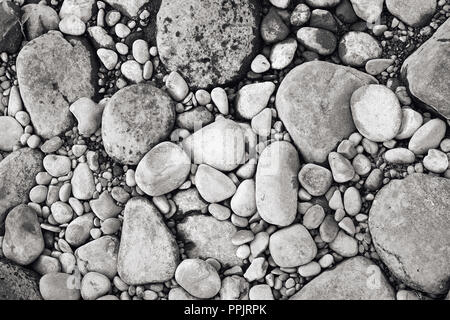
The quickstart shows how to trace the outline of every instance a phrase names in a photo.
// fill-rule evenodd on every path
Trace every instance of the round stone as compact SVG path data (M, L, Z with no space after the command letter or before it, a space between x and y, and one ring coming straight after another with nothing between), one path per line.
M393 139L398 133L401 127L402 121L402 112L399 101L394 93L386 87L381 85L369 85L360 88L353 93L351 100L351 109L354 122L356 127L361 134L368 139L375 142L384 142Z
M175 278L178 284L190 294L198 298L206 299L214 297L219 291L221 287L221 280L215 268L211 264L199 259L186 259L179 264L175 273Z
M106 294L110 291L111 287L111 283L109 279L105 275L95 272L88 272L83 278L81 282L81 295L84 300L94 300Z
M180 72L191 86L205 88L214 85L221 85L237 79L246 72L259 47L259 18L261 10L259 2L254 0L236 0L232 2L226 2L219 0L190 0L184 1L182 7L176 2L168 0L163 0L157 16L157 45L161 60L169 70Z
M173 102L165 92L149 84L141 84L129 86L117 92L108 102L103 113L102 124L102 137L104 146L107 153L115 160L121 163L128 164L137 164L141 159L152 147L166 138L170 133L175 121L175 107Z
M73 211L70 205L66 203L59 201L57 201L51 205L51 209L52 215L54 219L57 223L62 224L70 222L73 216Z
M170 142L164 142L157 145L146 154L139 163L137 167L135 176L136 182L140 189L150 196L159 196L170 192L181 186L186 179L190 171L191 163L189 158L182 148L175 144Z
M12 117L6 116L0 116L0 151L12 151L14 146L19 143L21 135L23 134L23 129L21 125Z
M357 67L363 67L367 61L378 58L382 55L382 49L380 45L377 40L367 33L363 32L355 31L351 31L344 35L341 39L339 43L339 56L344 64Z
M299 173L298 178L302 187L306 189L310 195L315 196L322 196L327 192L331 185L333 180L332 176L331 171L321 166L313 164L307 164L303 166Z
M40 292L44 300L80 300L80 289L79 291L80 280L75 275L71 275L66 273L50 273L45 275L41 278L39 282L39 286Z
M67 174L71 171L71 161L69 157L57 155L48 155L44 158L43 163L43 165L45 169L48 173L54 177L59 177L63 176Z

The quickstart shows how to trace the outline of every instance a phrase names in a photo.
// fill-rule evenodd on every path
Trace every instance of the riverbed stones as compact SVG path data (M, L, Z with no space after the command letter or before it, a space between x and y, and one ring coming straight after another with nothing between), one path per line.
M306 228L299 224L294 224L294 225L281 229L272 234L270 237L269 247L270 253L274 261L278 266L286 268L295 267L307 264L313 260L317 253L317 247L312 237Z
M198 168L195 177L196 186L202 198L211 203L217 203L229 198L235 194L236 190L236 186L233 182L228 176L221 172L207 165L202 164Z
M0 258L0 300L41 300L42 298L39 291L39 275L12 262L2 258Z
M39 282L39 286L40 292L44 300L79 300L81 295L80 294L79 285L80 287L80 280L74 275L63 273L50 273L45 275L41 278Z
M399 132L395 138L397 140L401 140L411 138L414 133L422 126L423 122L423 116L418 112L410 108L402 108L402 124Z
M434 294L443 294L448 291L450 268L448 263L450 255L450 241L447 235L450 225L450 220L448 214L448 201L450 194L450 183L448 179L421 174L413 174L402 180L393 180L377 193L369 215L369 226L374 244L378 254L394 275L403 282L412 288Z
M330 166L334 181L340 183L344 183L349 181L355 176L355 171L350 161L339 153L335 152L331 152L328 157L328 161Z
M2 249L4 256L8 259L20 265L27 265L33 262L41 254L44 249L44 241L36 212L30 207L24 204L22 204L10 211L5 221L5 235L3 240Z
M176 189L183 184L189 174L191 166L190 159L181 147L171 142L162 142L153 148L142 158L137 167L135 176L136 182L140 189L150 196L160 196Z
M37 150L26 148L22 148L6 156L0 163L0 225L2 225L7 212L12 208L27 201L27 198L30 191L35 184L35 178L37 174L43 170L42 162L43 154Z
M205 299L214 297L219 291L221 287L221 280L216 270L213 266L201 259L186 259L181 262L175 273L175 279L179 285L192 295L198 298Z
M415 153L419 155L424 154L430 149L434 149L438 147L440 143L445 136L447 128L446 124L442 119L436 118L429 121L419 128L413 135L410 140L408 145L408 149Z
M21 44L22 38L21 26L20 19L21 14L20 7L12 1L6 0L2 2L0 8L0 28L1 32L0 39L0 52L6 52L12 54L16 52L19 48Z
M332 54L335 50L337 45L337 40L335 36L331 31L319 28L309 27L303 27L298 30L296 35L299 42L308 49L321 55L328 55Z
M401 72L402 78L408 85L408 89L410 93L420 106L424 107L450 120L450 107L448 103L450 98L450 94L447 89L450 82L450 65L448 57L448 34L450 31L450 19L447 19L427 42L409 56L402 65Z
M366 84L377 83L376 79L366 74L351 68L340 66L326 62L313 61L305 63L291 70L286 76L279 87L276 98L276 107L280 118L306 161L320 163L325 162L329 153L333 150L342 139L346 138L355 131L350 109L350 98L355 90Z
M310 195L315 196L322 196L327 192L331 185L333 180L332 175L330 170L324 167L318 165L312 164L307 164L303 166L298 175L299 180L302 187L306 189Z
M66 40L58 31L51 31L29 42L20 52L17 58L17 74L22 98L26 109L30 115L32 123L37 134L47 139L66 131L73 126L73 118L69 110L69 105L82 97L95 97L97 88L97 63L91 48L87 41L81 38L71 37ZM44 55L47 59L41 59Z
M47 155L43 160L43 165L45 169L48 173L54 177L60 177L64 176L70 172L71 170L71 161L69 157L58 155Z
M238 79L242 74L246 72L259 47L260 4L254 0L247 1L241 0L230 2L225 2L217 0L193 0L185 1L182 6L173 1L163 0L157 16L157 45L161 60L170 71L179 71L191 86L205 88L214 85L222 85Z
M175 108L174 103L164 91L149 84L140 84L126 87L120 90L109 99L103 113L102 124L102 138L105 149L109 156L121 163L126 164L137 164L146 153L154 146L165 139L170 134L175 122Z
M154 205L149 201L144 198L136 197L128 201L125 207L123 224L118 257L118 272L120 276L127 284L134 285L144 284L154 282L162 282L172 279L179 260L179 253L177 244L173 236L165 224L161 215Z
M235 102L235 106L237 114L241 117L245 119L250 120L266 107L272 94L275 90L275 83L268 81L259 83L249 84L241 88L238 92Z
M51 30L57 30L60 20L58 13L54 9L43 2L38 3L29 3L23 6L21 9L23 13L21 19L23 25L23 29L27 39L32 40L46 33Z
M299 185L297 177L300 167L300 161L297 151L293 145L287 142L274 142L264 149L261 155L257 166L256 177L256 205L260 215L266 222L280 226L288 226L294 221L297 211L297 194Z
M237 189L230 202L230 206L234 213L241 217L249 217L253 215L256 211L255 183L253 179L242 180Z
M380 18L383 8L384 0L350 0L356 15L366 22L374 24Z
M220 119L199 130L185 139L182 143L184 149L195 164L206 164L219 170L224 171L231 171L243 163L245 151L245 139L242 127L234 121L226 119Z
M363 136L374 142L383 142L391 140L398 134L402 124L402 118L403 116L399 101L394 92L384 86L375 84L361 87L354 92L351 98L351 106L352 116L356 127Z
M382 271L377 265L367 258L361 257L354 257L343 262L333 269L322 273L307 284L298 292L289 299L293 300L395 300L395 293Z
M74 197L80 200L90 200L93 196L94 192L96 191L95 187L93 174L87 163L79 163L75 169L74 168L72 179L71 178L72 193Z
M396 17L408 25L414 27L421 27L428 23L436 11L437 7L437 0L386 0L386 6L389 12Z
M339 56L344 64L349 65L355 67L361 67L365 65L369 60L375 59L381 57L382 53L382 48L376 39L367 33L358 31L352 31L345 34L341 39L339 43Z
M237 229L230 221L220 221L212 216L202 215L190 215L177 225L177 231L179 236L185 243L185 252L189 258L200 258L202 259L213 258L217 260L224 266L229 266L242 265L242 260L235 255L237 247L232 244L231 240Z
M122 13L131 18L138 15L139 12L142 7L150 1L151 0L128 0L124 2L123 0L105 0L105 2Z

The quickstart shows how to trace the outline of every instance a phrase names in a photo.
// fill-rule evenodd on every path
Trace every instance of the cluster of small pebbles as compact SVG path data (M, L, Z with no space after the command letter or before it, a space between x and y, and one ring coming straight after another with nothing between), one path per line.
M0 299L91 300L188 300L209 299L230 300L381 299L385 300L449 299L450 259L450 129L450 69L448 47L450 28L450 0L236 0L232 3L218 0L158 1L78 0L0 0L0 257Z

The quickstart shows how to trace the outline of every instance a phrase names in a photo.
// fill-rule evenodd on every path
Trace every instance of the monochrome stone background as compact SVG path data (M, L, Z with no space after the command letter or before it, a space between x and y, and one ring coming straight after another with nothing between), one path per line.
M224 300L379 299L450 299L450 129L450 0L71 0L0 0L0 299L169 300L220 299Z

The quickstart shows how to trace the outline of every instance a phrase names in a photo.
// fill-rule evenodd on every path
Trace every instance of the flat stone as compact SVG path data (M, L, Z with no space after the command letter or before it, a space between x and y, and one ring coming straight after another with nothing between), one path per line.
M325 194L331 186L333 180L331 172L329 169L313 164L307 164L303 166L298 175L298 178L302 187L312 196L321 196Z
M349 181L355 176L355 171L350 161L340 154L336 152L331 152L328 157L328 162L329 162L334 181L340 183L344 183Z
M20 138L23 133L23 128L17 120L12 117L6 116L0 116L0 151L12 151L14 146L20 144Z
M395 300L395 294L394 290L389 283L380 268L369 259L362 257L355 257L340 263L336 268L322 273L307 284L298 292L289 299L291 300Z
M43 170L42 162L43 158L43 154L38 150L26 148L23 148L11 153L0 162L0 225L2 225L8 211L19 204L26 203L30 191L35 184L35 178L37 174Z
M450 81L450 63L448 57L448 35L450 31L450 20L447 19L434 34L430 39L408 57L403 64L401 70L402 79L408 84L408 89L410 93L419 105L450 120L450 107L448 103L450 99L450 93L447 89Z
M350 109L350 98L354 91L364 85L377 82L375 78L351 68L339 66L331 63L315 61L305 63L295 68L288 73L279 87L276 98L276 107L281 120L306 161L321 163L325 162L329 153L334 149L342 139L346 138L355 131Z
M418 290L434 294L443 294L449 291L449 278L450 240L447 235L450 227L450 219L448 213L448 201L450 194L450 183L448 179L421 174L412 174L401 180L393 180L378 192L370 210L369 219L369 226L374 244L378 254L394 276L410 287Z
M235 255L237 247L232 244L231 240L237 229L230 221L220 221L211 216L201 215L190 215L177 225L177 232L180 238L186 243L185 248L185 252L189 258L200 258L202 259L213 258L217 260L224 266L230 267L237 265L242 265L243 261Z
M219 170L224 171L229 171L233 170L243 162L245 151L245 144L244 133L240 125L232 120L222 119L218 120L197 131L182 142L183 147L187 154L191 156L193 163L198 164L206 164Z
M310 26L312 27L325 29L332 32L336 33L338 30L338 26L336 21L331 12L327 10L320 9L316 9L311 12L310 22Z
M384 0L350 0L350 1L357 16L363 20L367 22L372 24L376 23L379 19L383 10Z
M192 132L194 132L206 126L214 121L214 116L205 106L199 106L192 109L177 115L176 121L177 127L186 129Z
M302 45L308 49L321 55L328 55L332 54L335 50L337 46L337 40L335 35L330 31L323 29L311 27L303 27L298 30L297 35L297 39Z
M298 181L297 177L300 167L300 161L297 151L293 145L287 142L274 142L264 149L258 162L255 181L256 181L256 205L259 213L262 219L271 224L282 226L289 226L294 220L297 213Z
M273 45L269 56L270 60L270 65L272 69L277 70L281 70L288 66L293 61L298 45L297 40L293 38L288 38L284 40Z
M221 300L248 300L249 288L249 284L246 279L240 276L236 275L225 277L222 281L221 288L219 292Z
M79 281L74 275L70 275L65 273L51 273L45 275L40 279L39 284L40 292L44 300L79 300L81 296L79 286L80 285Z
M235 101L235 106L237 114L242 118L250 120L266 107L268 103L271 96L275 90L275 83L268 81L265 82L250 84L243 86L238 92Z
M249 299L252 300L274 300L272 290L270 286L266 284L260 284L254 286L250 288L249 295Z
M83 300L94 300L108 293L111 289L111 283L109 279L105 276L99 273L95 272L89 272L83 277L80 290Z
M374 76L381 74L384 71L394 63L394 59L374 59L370 60L366 63L365 68L366 72Z
M201 197L197 189L195 188L190 188L185 190L181 190L176 193L175 194L172 199L175 203L179 212L182 214L186 214L195 211L201 211L206 209L208 205Z
M286 25L283 20L277 12L272 7L267 14L263 17L260 28L261 37L266 43L271 44L277 43L283 40L287 37L289 33L289 29Z
M122 231L118 256L118 272L122 280L131 285L135 285L156 282L163 282L171 279L174 275L179 259L179 252L177 244L174 237L166 226L160 213L152 203L144 198L138 197L128 201L125 207Z
M344 35L341 39L339 43L339 56L344 64L356 67L362 67L370 60L378 58L382 55L382 48L376 39L367 33L358 31L350 31Z
M198 298L205 299L214 297L219 291L221 287L221 281L216 269L208 263L200 259L186 259L179 264L175 273L175 278L178 284L192 295Z
M222 85L238 79L249 69L252 60L259 48L259 42L260 4L254 0L247 1L239 0L229 3L218 0L191 0L185 1L183 7L173 1L163 0L157 16L157 31L156 39L159 54L162 62L170 71L179 71L192 87L206 88L215 85Z
M408 25L414 27L421 27L427 24L431 19L435 13L437 9L437 0L386 0L386 6L389 12L396 17Z
M384 86L374 84L365 86L358 89L354 92L351 98L351 106L352 116L356 127L363 136L374 142L383 142L391 140L398 134L402 124L402 112L399 101L394 92Z
M296 224L279 230L272 234L270 237L269 247L270 253L274 261L278 266L287 268L296 267L307 264L313 260L317 253L317 247L313 239L307 229L303 226L299 224Z
M424 157L423 162L424 167L431 172L436 173L444 173L447 169L449 165L449 160L447 154L439 150L434 149L430 149L428 152L427 156Z
M318 204L315 204L307 210L303 217L303 221L302 222L303 226L310 230L315 229L316 229L320 226L323 221L325 217L325 212L322 206Z
M24 5L22 8L21 6L22 14L21 20L23 24L23 28L27 39L32 40L46 33L51 30L58 30L60 19L57 12L53 8L49 6L43 2L38 3L31 3Z
M148 84L141 84L126 87L120 90L112 96L107 103L103 113L102 124L102 137L105 150L111 158L119 162L125 164L137 164L146 153L154 146L169 136L175 122L175 107L174 103L164 91ZM127 104L127 108L122 107Z
M397 140L401 140L411 138L416 131L422 126L423 122L423 116L418 112L410 108L402 108L402 124L399 132L395 138Z
M79 38L64 39L61 33L55 31L51 31L29 42L20 52L17 58L17 74L21 94L25 107L29 114L36 133L47 139L66 131L72 127L73 119L69 110L69 105L82 97L94 98L97 90L97 63L90 46L86 40ZM40 57L49 57L44 60Z
M88 213L76 218L70 222L66 229L65 240L71 245L77 247L82 245L86 243L90 236L90 231L94 226L94 213Z
M207 165L202 164L198 168L195 177L196 186L202 198L211 203L220 202L233 196L236 191L236 186L233 182L228 176L221 172ZM212 185L215 188L211 188Z
M91 200L89 203L90 207L97 217L104 221L109 218L117 217L122 210L122 208L116 204L109 191L105 190L101 194L98 199Z
M31 266L33 270L40 274L40 275L44 275L48 273L60 272L61 270L61 265L58 259L53 257L44 255L40 255L33 263Z
M0 257L0 300L41 300L42 298L40 294L38 284L39 280L39 276L38 274L13 263Z
M43 160L43 165L45 169L48 173L54 177L61 177L67 175L71 170L71 161L69 157L58 155L47 155Z
M70 111L75 117L78 123L78 131L82 136L88 137L94 134L100 126L103 112L103 105L95 103L95 102L88 98L81 98L76 101L70 106Z
M438 147L445 136L447 127L446 123L442 120L437 118L429 121L420 127L413 135L410 140L408 145L408 149L415 153L419 155L424 154L430 149L434 149Z
M334 7L339 4L339 2L342 0L305 0L306 4L314 8L330 8Z
M90 200L93 196L94 192L96 191L95 187L93 174L87 163L79 163L75 169L74 168L73 175L71 181L72 189L72 193L74 197L80 200Z
M159 196L173 191L183 184L190 172L191 164L189 158L182 148L175 144L170 142L163 142L153 148L142 158L137 167L135 176L136 182L140 189L150 196Z
M241 217L249 217L253 215L256 211L255 181L252 179L242 180L237 189L230 202L231 208L235 214Z
M395 148L393 149L387 150L385 154L384 153L384 158L388 163L399 164L409 164L414 163L416 158L414 153L411 151L405 148Z
M131 18L132 17L137 16L141 8L151 0L128 0L125 2L122 0L105 0L105 2L122 13Z

